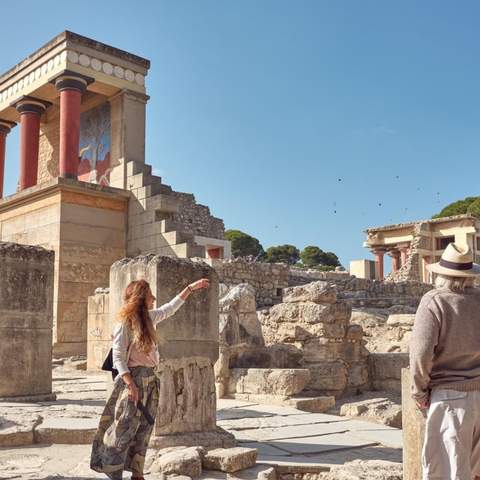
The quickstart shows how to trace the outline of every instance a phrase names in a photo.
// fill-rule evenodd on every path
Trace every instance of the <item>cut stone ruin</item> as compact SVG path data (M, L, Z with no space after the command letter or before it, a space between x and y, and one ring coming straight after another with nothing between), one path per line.
M367 362L368 352L364 347L362 327L350 323L351 308L348 303L337 298L337 293L334 285L319 281L302 286L288 288L284 290L282 303L260 313L259 317L267 346L278 344L288 346L299 353L299 366L310 370L310 379L306 387L306 392L338 396L367 389L369 385L368 366Z
M0 263L1 267L0 284L0 401L17 401L21 402L54 400L55 396L52 392L52 333L53 311L54 253L40 247L24 246L16 244L0 242Z
M314 282L307 285L288 288L283 290L283 302L268 309L256 311L255 290L248 284L237 285L230 289L224 287L220 301L220 357L215 367L218 396L264 403L289 405L309 411L326 411L334 405L335 397L369 388L368 353L363 344L363 332L360 326L349 324L351 309L347 303L338 299L335 286L324 282Z

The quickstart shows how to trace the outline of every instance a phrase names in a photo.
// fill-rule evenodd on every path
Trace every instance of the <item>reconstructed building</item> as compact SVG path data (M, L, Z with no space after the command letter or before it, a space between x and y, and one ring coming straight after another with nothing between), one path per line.
M385 255L390 256L392 264L391 273L386 279L395 281L406 280L414 280L428 283L432 282L431 274L426 268L428 264L438 262L443 251L449 243L453 242L464 245L469 245L473 251L477 262L480 261L480 219L468 214L421 221L366 229L367 239L364 243L365 247L370 249L375 256L376 274L377 279L384 279L384 261Z
M120 258L150 253L179 257L230 258L230 242L224 240L224 225L222 220L211 215L208 207L197 204L193 195L175 191L152 173L152 167L145 163L145 129L147 96L145 82L150 65L148 60L76 34L66 30L0 77L0 241L42 246L55 252L54 299L54 353L60 355L86 354L87 302L97 287L108 287L110 266ZM6 140L13 127L20 128L20 176L16 193L3 198L3 186Z

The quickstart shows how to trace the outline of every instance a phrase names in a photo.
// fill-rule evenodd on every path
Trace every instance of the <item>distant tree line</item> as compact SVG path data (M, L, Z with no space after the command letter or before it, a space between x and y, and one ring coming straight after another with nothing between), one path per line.
M466 197L465 199L456 201L446 206L437 214L431 218L437 218L457 215L464 214L470 214L475 216L480 217L480 197Z
M247 258L270 263L284 263L295 266L312 268L327 271L332 270L341 265L336 254L332 252L326 252L317 246L308 246L300 251L296 246L288 244L272 246L265 250L258 239L250 235L239 230L227 230L224 237L231 242L232 250L232 256L235 258Z

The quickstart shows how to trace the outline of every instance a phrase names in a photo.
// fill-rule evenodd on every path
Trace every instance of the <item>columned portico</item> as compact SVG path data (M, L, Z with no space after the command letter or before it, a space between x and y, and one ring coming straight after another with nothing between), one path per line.
M0 118L0 199L3 198L4 180L5 165L6 147L6 138L8 134L11 130L16 124L13 122L2 120Z
M80 126L80 111L82 96L86 89L88 84L94 81L93 79L73 72L66 71L54 79L55 86L60 92L60 133L59 156L59 176L66 178L77 179L78 173Z
M40 117L51 104L48 102L31 97L24 97L14 104L14 106L20 115L20 173L19 186L21 191L37 184L39 143L40 125Z

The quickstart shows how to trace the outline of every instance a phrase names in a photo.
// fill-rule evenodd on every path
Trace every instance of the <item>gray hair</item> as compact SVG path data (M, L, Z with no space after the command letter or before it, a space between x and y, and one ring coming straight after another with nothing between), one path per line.
M474 277L457 277L445 275L437 274L434 282L435 288L442 289L448 289L452 291L461 293L467 288L472 288L474 285Z

